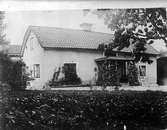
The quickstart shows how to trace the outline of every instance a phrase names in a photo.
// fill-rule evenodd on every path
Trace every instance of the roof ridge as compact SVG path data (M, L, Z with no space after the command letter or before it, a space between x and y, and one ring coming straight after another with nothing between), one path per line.
M29 25L29 28L35 28L33 27L38 28L49 28L53 29L54 28L55 29L68 30L78 31L92 33L99 33L97 34L101 33L99 34L110 35L115 35L113 34L101 32L91 31L86 31L81 29L67 28L58 27L48 26L39 26L33 25Z
M104 43L106 43L112 40L113 40L114 35L113 34L98 32L87 31L76 29L65 28L46 26L34 26L30 25L27 30L23 40L23 46L21 52L23 53L27 39L32 31L36 36L38 40L41 47L46 48L68 48L85 49L85 48L97 50L99 44ZM157 52L154 47L149 47L151 48L149 53L156 53L157 55ZM128 50L128 47L127 48Z

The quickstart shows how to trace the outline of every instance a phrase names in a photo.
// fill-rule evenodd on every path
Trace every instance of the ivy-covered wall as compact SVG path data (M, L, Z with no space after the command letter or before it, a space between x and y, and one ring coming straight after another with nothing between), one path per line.
M115 60L107 60L97 63L98 65L98 71L99 69L98 76L97 85L110 86L120 86L122 75L122 68L120 67L124 67L119 64L122 62L127 62L127 65L125 69L127 69L128 73L125 75L130 86L136 86L140 85L138 78L138 70L135 63L131 61L123 61L119 62Z

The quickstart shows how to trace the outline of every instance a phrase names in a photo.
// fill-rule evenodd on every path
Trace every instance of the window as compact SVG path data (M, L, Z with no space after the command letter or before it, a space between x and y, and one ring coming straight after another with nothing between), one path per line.
M34 70L33 68L34 72L34 78L40 78L40 64L34 64L34 68L33 66Z
M146 76L146 66L144 65L140 65L139 68L139 72L140 76Z
M80 80L77 75L76 70L76 64L74 63L65 63L64 66L63 71L64 69L64 74L65 78L64 76L65 80L65 84L76 84L80 83Z
M65 63L64 66L64 72L67 73L67 72L76 73L76 63ZM65 75L66 75L66 74L65 73Z

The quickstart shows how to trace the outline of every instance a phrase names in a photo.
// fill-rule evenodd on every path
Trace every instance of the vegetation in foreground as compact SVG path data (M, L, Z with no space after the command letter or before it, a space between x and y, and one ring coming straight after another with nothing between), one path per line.
M128 130L158 130L162 129L167 128L167 93L156 91L158 92L147 91L143 92L131 91L116 91L112 92L98 91L37 91L21 91L19 92L11 92L7 94L8 96L3 95L0 106L1 106L1 129L6 130L11 130L15 129L19 130L26 129L32 129L36 130L40 129L73 130L113 130L122 130L125 124Z

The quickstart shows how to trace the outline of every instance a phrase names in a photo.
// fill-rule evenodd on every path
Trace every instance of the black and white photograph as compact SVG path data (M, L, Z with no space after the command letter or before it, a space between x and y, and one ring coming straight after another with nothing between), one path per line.
M8 10L0 10L0 130L98 130L167 130L167 6L155 7L130 7L118 8L112 7L76 8L72 9L64 8L55 9L25 10L11 10L12 6L8 6Z

